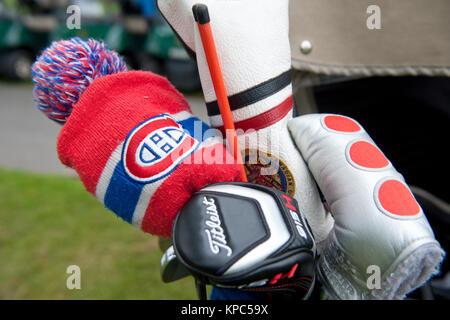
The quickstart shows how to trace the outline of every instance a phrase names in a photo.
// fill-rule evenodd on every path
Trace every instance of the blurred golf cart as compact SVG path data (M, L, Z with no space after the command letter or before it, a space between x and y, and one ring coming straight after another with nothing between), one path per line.
M81 9L80 16L80 28L70 27L67 24L68 15L65 11L61 11L56 14L58 18L58 27L50 34L50 40L55 41L77 37L84 39L91 38L105 42L109 48L121 54L125 59L130 68L139 68L142 63L145 63L145 57L140 56L141 47L147 35L149 28L149 21L139 14L121 13L120 1L77 0L70 3L76 5Z
M151 71L166 76L180 91L191 91L200 89L200 82L195 62L190 60L173 32L154 7L147 7L153 2L146 0L118 0L112 1L90 0L72 0L71 4L78 5L81 10L80 28L67 28L67 12L59 12L58 17L58 27L50 34L50 40L54 41L76 37L84 39L92 38L102 41L111 49L122 55L130 69Z
M144 70L148 70L165 76L180 90L186 92L200 90L201 85L196 62L190 59L183 46L167 23L157 9L154 1L144 0L121 0L122 6L122 12L139 12L151 22L151 26L142 47L139 69Z
M159 68L158 72L164 75L180 90L185 92L190 91L195 91L201 89L201 85L196 62L190 58L185 49L165 20L159 15L155 15L153 26L147 37L143 47L144 51L152 57L152 59L157 60Z
M51 11L48 5L51 1L27 0L18 0L12 5L7 6L5 1L0 3L0 75L1 75L13 80L28 80L31 76L31 66L36 56L48 43L49 35L57 26L57 20L51 15Z

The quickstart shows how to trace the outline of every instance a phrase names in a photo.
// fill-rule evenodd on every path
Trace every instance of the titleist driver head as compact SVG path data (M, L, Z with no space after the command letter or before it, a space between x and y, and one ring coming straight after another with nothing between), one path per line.
M297 202L285 193L259 185L235 182L213 184L195 193L175 219L172 238L174 251L179 261L199 282L225 288L235 288L250 291L271 291L298 298L307 298L312 290L315 278L315 267L316 249L313 237L305 218L298 208Z

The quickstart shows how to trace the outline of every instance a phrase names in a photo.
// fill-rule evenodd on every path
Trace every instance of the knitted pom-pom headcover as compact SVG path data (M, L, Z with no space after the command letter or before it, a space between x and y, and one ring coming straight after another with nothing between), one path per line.
M74 106L87 88L96 78L121 72L127 71L126 65L123 59L115 52L107 48L105 44L92 39L85 41L79 38L72 38L74 39L55 42L40 55L32 67L32 71L33 81L35 85L33 92L36 105L47 117L59 123L64 124L70 115Z
M35 86L34 93L38 108L51 119L63 124L58 137L57 150L60 161L65 165L76 170L86 189L108 208L125 221L148 233L165 237L170 237L174 218L194 193L207 185L217 182L240 180L240 168L239 164L226 164L225 159L233 159L224 146L222 137L209 133L210 128L192 114L188 103L181 93L177 91L167 79L150 72L136 71L127 72L123 60L114 52L106 49L104 45L94 40L84 41L77 38L72 40L53 43L38 59L33 68ZM205 156L209 161L202 161Z

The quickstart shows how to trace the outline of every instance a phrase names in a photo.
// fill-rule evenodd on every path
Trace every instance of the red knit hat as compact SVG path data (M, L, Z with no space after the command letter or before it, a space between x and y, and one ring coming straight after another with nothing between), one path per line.
M57 150L62 163L76 170L87 190L106 206L124 220L152 234L167 237L171 235L172 223L174 218L193 193L212 183L226 181L240 181L240 168L238 164L224 164L224 158L231 157L225 148L221 137L210 133L208 126L193 116L186 100L170 83L167 79L149 72L132 71L103 76L93 80L79 98L58 137ZM205 154L209 157L208 161L204 160ZM36 62L34 70L39 67ZM45 59L45 55L39 59Z

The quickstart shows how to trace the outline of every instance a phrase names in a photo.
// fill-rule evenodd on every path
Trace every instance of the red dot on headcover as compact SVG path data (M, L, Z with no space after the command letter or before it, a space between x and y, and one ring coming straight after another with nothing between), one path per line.
M365 141L357 141L352 144L349 150L349 155L351 160L356 164L362 167L372 169L378 169L383 168L389 165L389 162L382 152L374 145L369 142Z
M421 209L419 205L412 194L407 186L403 183L397 180L388 180L382 183L378 191L378 200L381 205L383 209L392 214L400 216L413 216L419 214Z
M349 133L357 132L361 130L361 127L353 120L347 117L335 115L329 115L324 118L324 123L327 128L333 130L340 132L344 132Z

